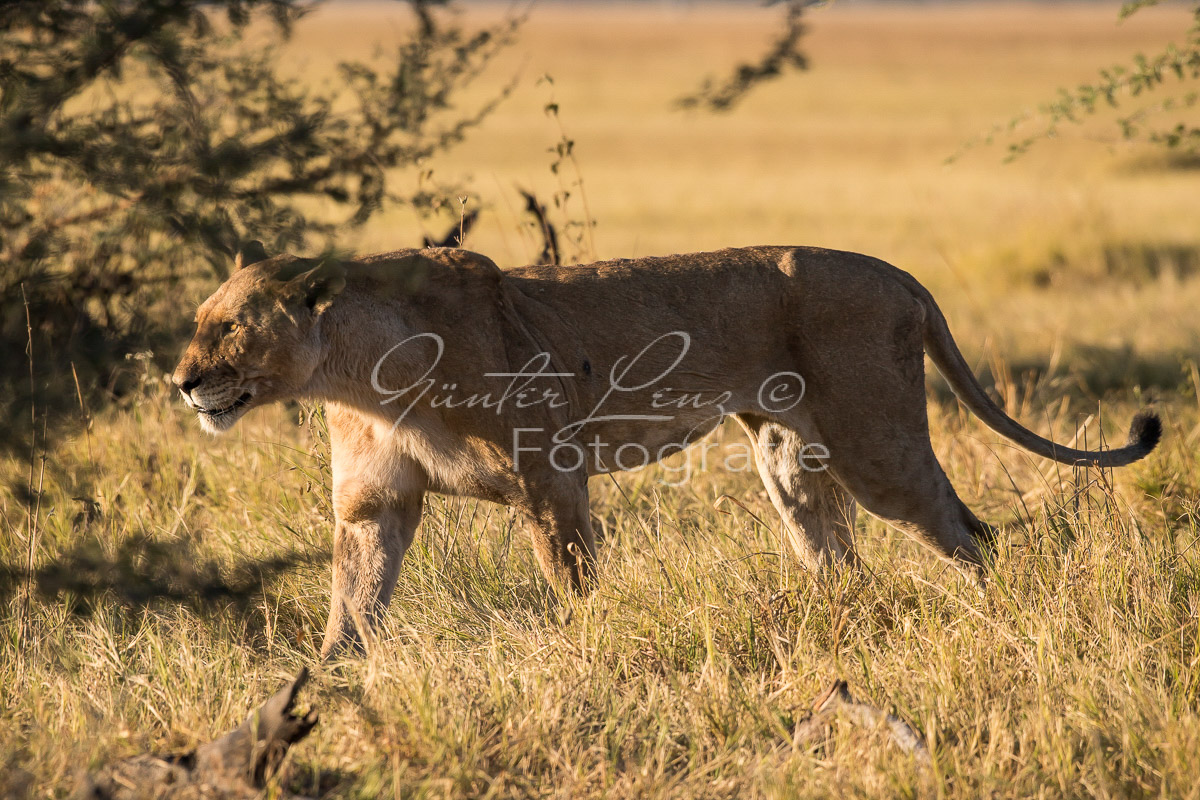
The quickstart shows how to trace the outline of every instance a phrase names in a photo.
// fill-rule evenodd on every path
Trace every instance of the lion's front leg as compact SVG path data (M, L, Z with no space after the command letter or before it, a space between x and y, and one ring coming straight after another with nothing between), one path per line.
M402 560L413 539L421 514L423 498L421 492L371 499L339 512L335 530L333 550L331 607L321 650L321 657L327 660L348 646L363 649L387 607L397 581Z
M424 471L414 460L399 453L390 430L379 430L374 423L345 408L332 404L327 407L332 448L333 502L336 520L333 549L331 606L320 656L327 660L348 646L362 649L388 605L396 583L403 558L413 539L420 520L427 481Z

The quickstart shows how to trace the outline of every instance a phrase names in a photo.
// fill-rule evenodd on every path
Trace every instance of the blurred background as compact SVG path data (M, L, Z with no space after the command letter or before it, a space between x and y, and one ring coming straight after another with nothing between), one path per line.
M122 394L127 355L146 352L166 369L186 337L189 309L222 279L241 240L261 238L272 252L380 251L450 240L464 219L465 245L509 266L551 257L531 202L557 234L557 257L572 262L757 244L804 244L867 252L909 270L935 291L967 351L986 361L985 345L1001 350L1021 369L1070 365L1093 394L1134 384L1177 387L1182 356L1196 351L1200 228L1197 224L1196 33L1192 3L1151 4L1122 19L1118 3L808 3L573 2L535 4L354 2L115 3L102 8L63 0L12 5L7 12L1 150L8 164L1 192L6 413L16 421L3 444L20 450L38 425L48 430L89 391L97 401ZM45 419L29 411L40 384Z

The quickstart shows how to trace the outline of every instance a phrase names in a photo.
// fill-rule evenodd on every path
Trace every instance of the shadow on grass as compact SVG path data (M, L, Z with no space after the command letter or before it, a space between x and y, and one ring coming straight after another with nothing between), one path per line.
M1170 275L1181 281L1200 275L1200 247L1191 242L1151 241L1119 241L1102 244L1096 252L1083 255L1073 255L1060 247L1053 247L1026 277L1036 287L1093 285L1098 281L1113 281L1145 285Z
M1125 171L1132 174L1143 173L1163 173L1200 171L1200 151L1177 148L1161 148L1159 150L1126 160L1123 165Z
M291 791L303 797L322 798L339 791L353 787L360 777L358 772L328 766L313 762L293 761L290 779L285 784Z
M65 601L73 613L86 616L92 612L99 601L107 599L135 612L160 602L177 603L199 612L211 612L231 606L244 610L255 604L279 575L296 567L317 564L331 557L327 551L301 553L294 551L259 561L241 561L231 565L200 558L188 544L178 541L164 542L139 535L124 541L114 552L94 539L83 542L34 572L32 579L35 590L43 599ZM0 564L0 602L5 602L27 580L25 569L20 565Z
M1038 393L1052 392L1055 396L1090 401L1113 394L1132 396L1135 389L1150 390L1150 396L1142 401L1152 400L1155 393L1176 393L1190 386L1191 378L1181 354L1161 353L1149 357L1137 354L1130 346L1109 347L1075 344L1062 358L1061 365L1052 376L1047 374L1049 355L1044 360L1031 358L1003 363L1008 375L996 376L991 366L985 366L978 376L980 383L994 394L998 383L1013 385L1021 392L1032 385ZM930 370L932 396L941 401L950 401L954 397L944 378L934 368Z

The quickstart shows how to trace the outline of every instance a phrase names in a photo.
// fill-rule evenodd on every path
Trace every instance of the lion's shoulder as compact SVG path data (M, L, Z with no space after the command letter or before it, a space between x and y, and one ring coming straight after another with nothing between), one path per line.
M345 263L348 278L354 286L365 289L375 299L402 299L407 302L436 299L457 303L495 293L505 273L488 257L461 248L432 248L396 250L359 257Z
M353 259L350 264L369 271L381 271L395 273L397 269L421 265L445 271L490 276L499 276L503 274L497 264L485 255L458 248L440 247L430 247L418 249L404 249L367 255Z

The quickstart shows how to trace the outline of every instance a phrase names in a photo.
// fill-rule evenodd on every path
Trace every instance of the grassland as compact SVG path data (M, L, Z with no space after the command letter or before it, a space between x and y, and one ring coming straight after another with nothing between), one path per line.
M552 97L577 151L600 258L757 243L817 244L873 253L911 271L936 292L961 343L1011 412L1032 428L1065 441L1115 439L1136 409L1153 400L1167 425L1163 446L1147 461L1110 475L1057 469L1006 446L959 409L931 379L931 421L938 455L961 495L983 516L1004 526L993 578L981 594L914 543L870 519L859 523L864 572L818 581L782 553L779 521L753 475L709 469L681 487L664 487L662 467L592 482L594 524L603 533L602 586L561 624L527 544L503 508L432 497L378 646L365 659L318 672L308 697L323 713L317 732L293 753L288 785L327 797L443 797L1200 796L1200 511L1197 230L1197 173L1116 138L1110 117L1048 141L1011 165L998 148L974 147L950 167L943 162L978 134L1139 49L1152 49L1184 26L1183 8L1151 9L1116 27L1114 7L975 5L844 6L813 13L806 45L814 69L764 87L728 117L673 111L671 100L763 44L775 15L739 7L537 7L520 39L468 101L480 103L520 71L515 93L467 144L430 166L442 177L461 178L485 213L468 245L513 265L537 252L516 211L515 182L548 196L558 189L547 151L561 135L541 109ZM257 411L221 440L202 436L155 368L133 359L143 386L45 459L0 463L2 485L43 487L32 527L18 495L0 494L5 615L0 622L0 796L60 797L80 767L140 751L184 749L229 727L302 664L311 664L329 600L328 462L318 426L298 424L296 407ZM862 697L907 719L930 741L933 765L924 770L877 734L839 723L820 747L794 747L791 730L813 695L838 675ZM288 55L314 81L342 55L402 29L384 5L330 9L300 27ZM348 236L363 250L408 246L431 223L399 210Z

